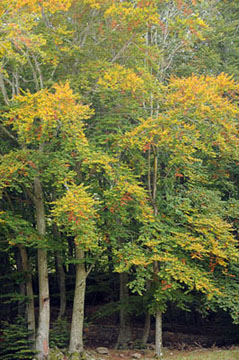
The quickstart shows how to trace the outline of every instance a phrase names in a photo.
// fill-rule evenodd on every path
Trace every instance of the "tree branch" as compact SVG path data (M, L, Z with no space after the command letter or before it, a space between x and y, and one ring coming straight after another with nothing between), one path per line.
M39 64L37 60L35 55L32 55L33 58L36 66L37 71L39 75L40 88L43 89L44 87L42 72Z
M27 187L24 187L25 191L27 195L31 200L33 203L34 205L36 203L38 199L37 198Z
M10 102L8 97L5 85L3 77L3 75L0 71L0 85L1 91L5 102L9 107Z
M18 143L18 142L17 138L13 135L1 124L0 125L0 130L13 140Z
M121 55L128 47L132 42L133 37L131 37L129 41L125 43L115 56L109 61L112 63L114 63Z

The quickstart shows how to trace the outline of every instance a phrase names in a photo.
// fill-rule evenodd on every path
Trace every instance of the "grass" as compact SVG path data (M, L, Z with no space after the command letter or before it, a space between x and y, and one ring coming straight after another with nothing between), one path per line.
M239 348L233 348L228 350L216 348L211 348L213 349L200 349L192 351L174 351L166 350L165 353L163 360L239 360Z

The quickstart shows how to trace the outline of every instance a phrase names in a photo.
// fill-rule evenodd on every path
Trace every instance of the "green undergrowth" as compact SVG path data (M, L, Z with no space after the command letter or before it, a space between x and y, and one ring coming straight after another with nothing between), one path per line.
M14 324L6 321L1 322L0 327L0 360L30 360L34 358L36 351L33 350L33 344L30 338L32 334L27 328L25 319L21 317L17 317Z

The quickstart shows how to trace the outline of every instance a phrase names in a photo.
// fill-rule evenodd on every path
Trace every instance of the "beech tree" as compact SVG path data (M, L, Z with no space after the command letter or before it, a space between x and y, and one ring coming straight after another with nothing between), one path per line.
M19 147L3 156L1 161L2 189L17 185L25 190L35 207L35 213L37 229L39 235L38 256L39 291L39 319L36 343L36 348L39 352L39 359L44 358L48 353L49 319L49 296L47 262L47 245L44 185L54 179L57 189L68 177L72 178L74 172L69 169L68 161L72 158L71 152L80 153L88 146L83 130L81 119L91 116L92 112L88 106L77 103L78 97L72 93L68 83L64 85L55 85L53 91L42 90L34 94L29 93L15 97L15 106L6 113L3 122L5 129L10 128L14 133L14 137Z
M67 233L74 236L76 248L76 279L71 329L69 352L71 353L78 352L83 353L83 332L84 310L84 303L86 282L86 278L92 267L88 264L88 269L86 268L87 264L85 253L88 252L95 255L100 250L99 245L99 239L97 235L96 225L97 207L97 201L92 198L87 192L87 190L83 185L77 186L72 185L63 197L55 202L53 213L56 218L59 225L64 226Z
M229 266L230 261L238 261L237 241L232 233L233 229L230 224L225 221L226 213L223 209L223 204L220 200L220 194L210 188L213 182L213 174L208 172L208 165L213 159L224 162L226 157L237 161L238 154L237 115L238 109L236 104L238 85L228 76L222 74L217 77L193 77L183 79L173 78L168 86L162 110L158 117L142 120L141 124L125 136L124 143L129 149L137 148L146 153L147 179L146 184L154 211L154 221L144 228L134 246L126 246L119 258L129 259L118 267L120 271L129 270L134 264L138 268L139 276L130 286L141 291L145 284L144 280L149 279L154 282L155 290L155 307L153 311L156 315L156 353L162 357L162 324L161 313L165 308L167 300L173 299L174 293L180 298L177 292L185 284L187 289L194 289L207 293L209 298L221 292L213 275L215 266L220 266L222 271Z
M63 235L74 239L71 244L76 253L76 280L71 332L70 352L83 351L82 333L84 306L85 279L99 254L110 257L119 273L131 276L136 271L136 280L131 283L131 289L141 291L146 288L155 294L149 310L156 315L157 332L161 332L161 313L165 310L167 301L176 300L183 305L187 293L194 289L204 293L212 301L228 309L236 288L226 297L222 298L224 279L232 280L236 273L234 263L238 257L236 246L238 194L236 190L238 151L237 99L238 85L223 73L217 77L170 78L170 74L187 75L193 71L218 73L223 69L232 72L234 68L229 62L221 67L222 60L230 50L220 34L214 27L214 18L218 27L225 25L227 4L217 1L213 2L178 0L169 1L75 0L12 0L2 0L0 6L0 37L1 143L0 184L5 211L2 216L1 230L13 249L17 246L21 254L23 268L27 270L27 250L30 245L38 252L39 298L39 318L36 344L39 359L47 358L49 325L49 294L47 274L47 253L58 248L51 240L52 227ZM237 49L235 39L237 5L232 1L229 35L233 37L233 49ZM9 205L14 196L24 201L33 212L13 208ZM26 284L28 299L33 299L29 275ZM23 237L12 240L20 227L26 227ZM30 326L34 329L32 303L28 313ZM156 336L157 354L161 354L161 337ZM236 318L236 299L231 307ZM125 296L127 288L125 283L120 292ZM205 57L205 44L210 44ZM214 68L208 65L213 60Z
M133 4L124 4L118 3L116 8L114 2L85 1L80 4L72 1L28 2L18 0L12 3L10 8L6 1L1 2L1 10L2 16L1 23L4 29L2 33L1 42L2 63L1 80L2 97L8 109L3 115L3 121L1 127L2 133L9 137L14 144L15 149L5 153L1 165L3 176L1 186L5 189L18 186L19 191L23 190L35 206L37 227L41 242L38 248L39 290L39 304L40 308L36 347L39 352L39 359L48 355L49 315L49 294L47 274L47 256L45 239L47 230L45 201L46 193L46 184L58 188L65 179L64 171L71 177L76 173L67 170L77 158L82 149L88 145L83 133L80 120L92 114L87 107L75 107L75 99L69 87L62 85L55 85L55 95L47 89L55 79L63 79L70 76L65 70L69 66L78 70L78 61L73 60L80 55L85 43L86 58L93 45L88 33L95 34L95 22L90 22L85 33L85 25L91 17L98 16L97 29L103 24L108 31L113 31L110 17L117 18L119 14L123 14L125 21L133 24L137 16L145 23L152 22L156 17L155 6L146 13L145 8L134 10ZM113 63L123 54L129 45L126 25L118 38L119 50L112 49L111 54ZM141 24L136 23L131 35L139 40ZM86 14L81 22L76 21L78 14ZM8 173L3 171L10 160L11 166ZM131 9L133 13L133 18L128 14ZM73 45L71 50L67 43ZM74 136L69 140L70 133ZM103 39L104 44L109 39Z
M137 178L128 167L123 164L115 157L103 154L98 152L84 161L82 170L87 172L85 178L90 186L92 192L96 194L100 201L99 214L99 226L104 246L103 258L108 258L111 263L111 267L113 269L118 260L115 254L118 249L122 247L124 243L129 242L131 243L132 239L137 237L137 231L152 215L152 210L147 204L147 194L140 183ZM120 282L120 323L118 337L116 347L126 347L128 342L132 339L130 337L129 305L128 274L124 273L121 277ZM105 263L105 267L109 267L109 264Z

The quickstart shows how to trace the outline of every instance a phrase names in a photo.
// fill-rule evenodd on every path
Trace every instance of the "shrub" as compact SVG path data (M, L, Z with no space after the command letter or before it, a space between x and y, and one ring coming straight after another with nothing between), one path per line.
M69 344L70 334L69 324L68 324L67 320L63 318L58 318L54 323L51 330L50 331L50 339L49 344L50 342L50 348L56 347L60 349L67 348Z
M33 343L29 340L31 333L27 328L26 320L21 317L17 317L15 323L10 323L6 321L1 323L1 328L0 351L0 356L1 360L16 360L25 359L23 360L33 359L36 352L33 348Z

